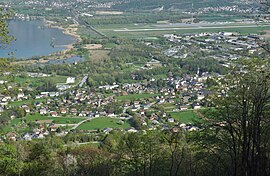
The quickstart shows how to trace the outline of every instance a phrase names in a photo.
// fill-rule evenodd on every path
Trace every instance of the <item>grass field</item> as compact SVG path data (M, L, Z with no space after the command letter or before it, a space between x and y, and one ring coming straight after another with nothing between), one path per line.
M119 120L117 119L108 118L104 117L102 117L100 118L94 119L90 121L84 123L77 128L77 129L82 130L94 130L108 128L120 128L125 129L130 127L131 126L126 120L124 124L118 124Z
M43 116L37 113L38 114L31 115L27 115L26 118L27 123L29 122L33 122L41 120L52 120L53 123L60 124L74 124L79 123L79 122L84 120L84 118L79 118L63 117L55 117Z
M16 118L14 119L12 119L8 125L3 128L3 132L6 132L4 133L8 132L13 131L13 128L16 128L17 125L21 123L22 123L22 119Z
M145 93L141 94L133 94L122 96L118 96L117 99L118 100L122 101L127 100L132 100L145 99L153 97L160 95L161 94L152 94Z
M28 77L15 77L15 81L16 83L25 84L30 84L34 87L40 86L40 85L44 84L44 81L49 81L49 80L55 83L65 83L67 78L67 76L53 76L51 77L36 78Z
M195 114L193 110L186 110L188 111L172 112L169 113L172 117L173 118L181 123L187 123L202 122L202 120Z
M103 47L107 49L112 49L114 47L119 46L117 44L113 43L106 43Z
M108 50L103 50L99 49L101 50L91 50L89 51L90 55L89 59L88 60L89 62L98 63L110 57L109 56L110 51Z
M8 105L15 107L17 107L25 104L29 105L34 103L43 102L46 100L44 99L27 99L29 100L18 101L10 102L10 104Z

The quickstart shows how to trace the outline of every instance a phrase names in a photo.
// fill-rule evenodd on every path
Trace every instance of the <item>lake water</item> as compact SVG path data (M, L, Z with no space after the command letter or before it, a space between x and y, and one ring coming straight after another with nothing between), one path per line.
M11 34L17 39L11 42L11 44L7 46L4 50L0 48L0 57L7 57L9 58L14 57L18 59L25 59L30 58L36 56L44 56L48 55L52 53L61 51L66 48L62 45L67 45L76 42L75 38L69 35L63 34L62 30L54 28L44 28L44 24L42 20L30 21L21 21L13 20L9 22L9 27ZM51 46L52 41L54 41L56 47L55 48ZM14 52L14 56L9 56L10 52Z

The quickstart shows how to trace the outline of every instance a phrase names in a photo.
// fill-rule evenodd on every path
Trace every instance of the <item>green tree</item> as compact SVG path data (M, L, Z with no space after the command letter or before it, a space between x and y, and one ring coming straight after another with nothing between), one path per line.
M16 152L16 148L13 146L9 144L0 144L0 171L1 175L12 175L16 174L17 170L17 165Z
M244 60L236 64L229 75L223 80L224 83L220 85L220 87L216 97L212 99L212 103L214 103L216 108L212 117L212 128L216 130L213 136L216 141L211 145L207 146L219 153L219 157L222 157L227 166L231 171L230 175L241 175L250 176L269 175L270 173L268 169L270 159L269 157L270 145L269 130L270 118L269 114L270 90L270 75L269 62L256 59L251 60Z
M0 7L0 49L1 49L7 46L14 38L14 37L9 35L9 33L7 21L11 16L13 14L9 11L7 11ZM9 61L6 59L0 58L0 73L7 71L9 71L11 69L11 65Z

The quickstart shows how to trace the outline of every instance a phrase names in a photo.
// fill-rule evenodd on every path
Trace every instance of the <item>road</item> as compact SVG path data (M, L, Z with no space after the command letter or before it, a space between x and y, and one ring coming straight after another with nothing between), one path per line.
M81 20L79 19L79 15L77 15L72 9L71 12L74 16L74 19L73 20L75 23L76 24L84 25L87 29L88 28L93 31L97 34L101 36L102 37L103 37L107 38L107 36L96 29L86 21Z
M85 82L87 81L88 75L85 75L82 80L79 84L79 87L82 87Z
M70 129L70 130L74 130L80 126L82 124L88 121L90 121L96 118L97 117L91 117L93 118L89 118L84 120L80 122Z

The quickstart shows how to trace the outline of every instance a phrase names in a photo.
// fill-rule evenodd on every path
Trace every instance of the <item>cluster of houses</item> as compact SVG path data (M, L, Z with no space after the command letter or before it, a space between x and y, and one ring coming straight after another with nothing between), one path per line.
M203 52L205 57L211 57L221 61L226 61L238 59L245 55L259 55L264 52L258 44L258 40L262 39L257 35L248 35L244 36L237 33L227 32L211 33L206 32L202 33L195 34L197 33L178 35L173 34L169 34L163 35L170 43L171 41L172 46L164 51L165 54L170 57L179 58L196 57L196 52ZM194 48L191 52L188 48Z
M241 7L238 5L230 5L232 6L227 6L211 7L199 8L197 11L198 14L202 14L212 12L210 13L215 12L228 12L243 13L247 14L255 12L254 11L254 9L250 8L247 6L241 6Z
M98 88L101 92L93 92L85 87L70 90L65 92L65 94L61 94L61 92L42 92L38 95L36 95L36 100L33 100L34 104L22 104L20 107L25 110L26 113L37 114L37 113L43 116L58 117L80 117L91 118L106 117L124 119L132 118L127 112L128 109L137 114L142 119L142 124L146 125L149 120L151 124L160 125L159 121L160 117L167 119L168 122L174 122L174 119L169 118L166 113L158 114L160 113L153 113L146 121L146 112L154 106L159 105L172 104L174 109L171 111L181 111L191 109L199 109L202 107L204 100L211 92L207 90L205 83L208 77L212 76L206 72L201 73L199 67L196 75L185 75L179 78L175 78L168 76L164 80L168 86L156 88L149 86L154 81L154 79L141 83L141 82L121 85L115 84L102 86ZM6 106L1 106L0 112L8 108L10 102L20 100L29 99L29 95L25 95L21 89L17 97L5 96L0 97L0 101ZM117 96L127 96L133 94L146 94L151 95L146 98L132 99L119 100ZM117 113L108 111L106 108L107 105L116 104L117 102L117 106L122 106L123 112ZM107 95L102 92L103 90L112 92ZM68 81L75 81L71 77ZM37 137L37 133L33 136ZM176 99L180 99L177 102Z

